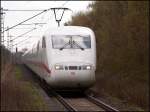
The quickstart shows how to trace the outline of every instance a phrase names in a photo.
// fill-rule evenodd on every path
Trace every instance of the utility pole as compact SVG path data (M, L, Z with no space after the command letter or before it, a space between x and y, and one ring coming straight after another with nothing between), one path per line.
M10 47L11 55L11 59L12 65L14 63L14 59L13 46L13 42L12 37L15 37L11 35L9 36L10 38Z
M17 43L16 45L16 54L18 52Z
M14 63L17 64L18 52L17 43L16 45L16 49L14 50L16 50L14 58Z
M4 30L4 14L5 14L3 10L3 8L1 8L1 13L0 11L1 17L1 34L0 41L0 45L1 47L3 43L4 46L4 32L3 34Z
M9 51L9 29L7 32L7 48ZM7 28L9 28L8 26Z
M7 45L6 50L7 50L6 53L7 51L6 57L7 55L7 59L8 63L10 60L8 52L9 50L9 31L7 31L7 39L6 43L7 41L6 47ZM8 26L7 28L9 28Z
M0 11L1 19L0 17L1 21L1 30L0 43L0 49L1 53L0 56L1 62L0 66L1 70L5 69L5 61L4 56L5 58L5 52L4 47L5 49L4 44L4 12L2 7L1 9L1 13Z
M10 48L11 58L11 64L13 64L13 47L12 44L13 46L13 41L11 39L12 39L12 35L8 36L10 37Z

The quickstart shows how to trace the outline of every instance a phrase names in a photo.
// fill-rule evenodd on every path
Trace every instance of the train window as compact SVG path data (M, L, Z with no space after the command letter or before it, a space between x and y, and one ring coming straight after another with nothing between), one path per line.
M37 48L37 53L39 50L39 43L38 41Z
M52 38L52 44L53 48L58 49L87 49L91 48L91 39L89 35L85 36L77 35L53 35Z
M33 53L33 47L32 49L32 55Z
M78 36L74 36L73 40L76 45L73 47L78 48L78 45L81 46L81 47L86 49L87 48L91 48L91 41L90 36L84 36L76 35Z
M43 36L42 41L42 48L46 48L45 36L44 38Z

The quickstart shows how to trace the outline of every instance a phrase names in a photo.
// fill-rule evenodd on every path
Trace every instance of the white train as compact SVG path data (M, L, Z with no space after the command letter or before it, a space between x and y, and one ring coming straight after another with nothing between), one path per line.
M37 74L49 84L52 88L61 89L90 88L95 82L96 58L96 47L95 36L93 32L90 28L78 26L62 26L64 27L60 27L53 29L49 29L45 32L43 36L39 38L38 42L34 45L32 49L31 49L23 55L24 64L25 64L33 71Z

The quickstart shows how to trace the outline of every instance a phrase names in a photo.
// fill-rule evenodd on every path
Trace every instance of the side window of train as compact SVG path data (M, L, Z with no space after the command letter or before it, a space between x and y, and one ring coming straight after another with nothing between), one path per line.
M37 53L39 50L39 43L38 41L37 48Z
M43 36L42 41L42 48L46 48L45 36L44 38Z
M32 56L34 54L33 47L32 49Z

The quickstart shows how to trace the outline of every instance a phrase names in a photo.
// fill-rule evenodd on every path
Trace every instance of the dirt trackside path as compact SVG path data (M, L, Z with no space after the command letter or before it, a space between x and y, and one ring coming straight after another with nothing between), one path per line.
M36 82L36 80L33 76L33 73L29 70L23 65L16 65L11 73L1 81L1 111L63 111L64 109L64 107L60 105L58 101L54 98L49 98L47 95L40 87Z

